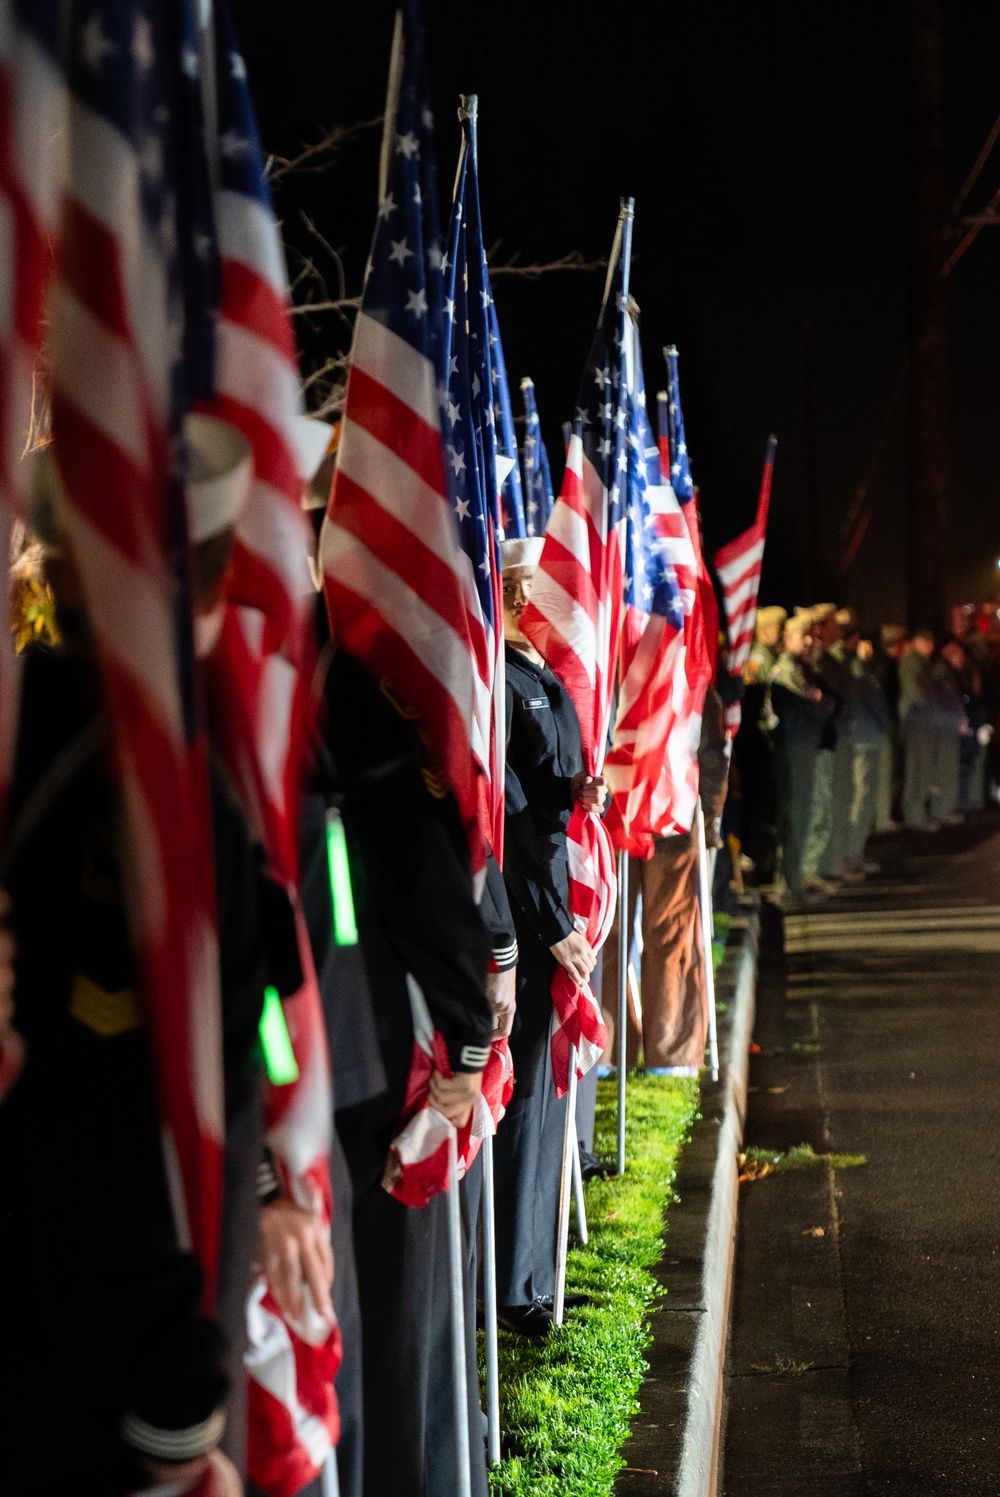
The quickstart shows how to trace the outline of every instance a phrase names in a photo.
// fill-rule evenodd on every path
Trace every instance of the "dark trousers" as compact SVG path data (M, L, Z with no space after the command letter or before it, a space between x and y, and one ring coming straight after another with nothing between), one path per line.
M335 1380L340 1420L340 1434L336 1452L340 1497L363 1497L363 1386L362 1327L353 1239L353 1194L350 1175L338 1134L335 1129L329 1161L334 1204L331 1231L335 1268L332 1296L342 1335L343 1355Z
M779 748L780 782L779 832L781 851L781 873L789 889L800 894L804 887L804 867L811 822L818 754L819 734L807 727L801 732L792 722L783 727Z
M228 1371L231 1382L222 1448L245 1478L247 1451L247 1390L244 1359L247 1343L247 1308L252 1263L258 1249L259 1211L257 1192L257 1172L261 1157L263 1123L261 1103L256 1095L227 1126L224 1155L223 1195L219 1263L219 1283L216 1316L225 1334L228 1347Z
M448 1198L442 1193L421 1209L407 1208L381 1188L387 1150L394 1135L405 1088L407 1065L385 1065L392 1079L389 1090L376 1099L338 1113L338 1129L350 1172L353 1194L354 1249L361 1320L364 1472L364 1497L403 1493L419 1497L453 1497L456 1484L447 1228ZM473 1494L485 1497L486 1481L474 1346L474 1288L467 1270L464 1276Z
M550 988L556 961L525 923L517 906L513 908L518 941L517 1012L510 1043L515 1079L513 1096L498 1130L494 1146L496 1191L498 1296L500 1305L525 1305L534 1298L554 1295L557 1220L566 1102L555 1097L549 1045L550 1024L553 1010Z

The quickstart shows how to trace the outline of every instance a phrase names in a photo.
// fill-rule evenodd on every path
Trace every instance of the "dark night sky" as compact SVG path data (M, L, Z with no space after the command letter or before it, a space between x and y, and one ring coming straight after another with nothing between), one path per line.
M689 447L712 548L751 521L767 433L776 430L780 445L761 600L801 603L809 519L806 455L808 368L813 367L822 596L856 603L870 620L903 616L904 554L903 409L891 410L905 355L908 162L905 0L761 0L756 4L619 4L426 0L442 192L449 190L460 138L454 111L460 91L479 93L481 190L487 239L531 262L580 250L588 260L608 254L621 194L636 196L633 291L642 308L647 387L662 385L662 343L678 342ZM390 0L347 6L326 0L234 0L266 149L288 155L332 123L369 119L383 108L392 19ZM993 593L1000 543L1000 230L987 230L956 269L949 284L951 547L955 598ZM570 414L604 286L601 273L498 280L496 298L516 409L520 376L533 376L553 467L560 470L559 423ZM948 196L956 192L1000 108L1000 6L951 0L945 9ZM298 210L306 209L345 257L350 291L358 289L375 213L378 131L347 147L329 173L285 179L276 198L290 244L304 244ZM842 521L883 428L888 432L872 485L872 524L848 576L838 576ZM331 323L303 337L304 364L344 339ZM1000 184L1000 146L968 204L977 209Z

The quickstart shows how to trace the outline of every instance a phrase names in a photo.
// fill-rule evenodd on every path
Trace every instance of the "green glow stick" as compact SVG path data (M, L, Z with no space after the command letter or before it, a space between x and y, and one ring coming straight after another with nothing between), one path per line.
M327 849L335 944L345 946L357 944L358 937L344 825L339 812L332 808L327 811Z
M287 1027L279 994L274 986L268 986L265 990L263 1011L259 1027L259 1032L269 1078L273 1085L286 1085L299 1079L299 1071Z

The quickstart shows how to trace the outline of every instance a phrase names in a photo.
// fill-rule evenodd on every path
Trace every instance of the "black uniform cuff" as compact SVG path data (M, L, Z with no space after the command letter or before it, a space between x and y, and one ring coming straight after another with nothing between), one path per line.
M516 967L518 960L518 948L516 939L501 946L494 946L491 952L489 967L489 972L498 973L510 970Z
M147 1421L133 1411L127 1412L123 1418L120 1433L125 1443L132 1449L159 1462L182 1465L207 1455L217 1446L225 1429L226 1417L224 1408L219 1407L207 1419L182 1429L162 1428Z
M284 1193L280 1179L269 1147L265 1143L262 1147L262 1156L258 1166L257 1177L257 1190L258 1204L263 1207L271 1204L282 1197Z

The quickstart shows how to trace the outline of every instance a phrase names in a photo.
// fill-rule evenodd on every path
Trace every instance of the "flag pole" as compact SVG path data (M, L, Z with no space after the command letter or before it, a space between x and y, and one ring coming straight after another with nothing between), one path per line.
M331 1450L323 1466L321 1476L321 1497L340 1497L339 1479L335 1451Z
M457 1476L456 1497L471 1497L471 1476L469 1430L469 1404L466 1357L462 1247L456 1130L452 1125L448 1135L449 1169L448 1200L448 1236L454 1413L455 1419L455 1449Z
M617 1168L619 1176L625 1172L626 1084L626 1053L628 974L628 953L630 942L626 933L628 901L629 855L624 849L618 855L619 992L618 997L618 1144Z
M589 1236L586 1213L580 1152L579 1128L574 1126L573 1153L573 1182L578 1234L583 1245L587 1245L589 1241Z
M495 1217L493 1137L488 1133L482 1143L483 1163L483 1186L481 1202L485 1339L487 1439L488 1461L491 1466L500 1462L500 1440L497 1283L496 1277Z
M553 1321L556 1326L563 1325L564 1316L570 1207L572 1189L574 1142L576 1131L577 1063L577 1046L571 1045L569 1051L569 1074L564 1131L563 1158L560 1184L555 1289L553 1303Z
M708 1018L708 1036L712 1081L719 1080L719 1059L713 953L712 949L713 925L704 811L699 797L696 811L699 887L699 901L704 963L705 989Z

